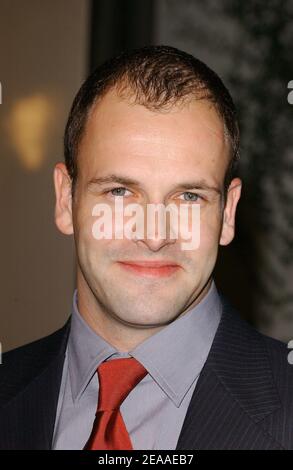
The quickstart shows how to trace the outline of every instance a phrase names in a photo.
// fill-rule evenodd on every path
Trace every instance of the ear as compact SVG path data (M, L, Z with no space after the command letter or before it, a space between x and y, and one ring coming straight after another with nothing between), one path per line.
M55 207L55 223L58 229L64 234L68 235L73 234L72 212L71 179L67 171L65 164L60 162L55 165L54 172L54 183L56 200Z
M223 220L221 233L220 240L220 245L227 245L233 240L235 233L235 222L236 208L241 195L242 181L238 178L234 178L231 182L228 189L227 194L227 198L223 216Z

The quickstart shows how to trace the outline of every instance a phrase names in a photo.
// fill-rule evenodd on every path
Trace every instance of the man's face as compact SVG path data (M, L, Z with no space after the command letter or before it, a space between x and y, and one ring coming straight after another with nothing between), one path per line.
M130 103L118 97L115 92L111 90L91 112L78 153L78 178L72 208L72 220L78 263L77 274L80 285L85 286L103 310L119 322L137 327L160 326L171 322L195 303L210 279L216 260L219 243L228 244L233 237L235 209L240 195L239 180L232 180L239 185L229 192L226 207L226 224L223 203L223 183L229 159L229 144L225 136L223 123L210 103L206 101L193 101L181 108L175 107L169 111L160 113L151 111L140 105ZM95 219L92 214L93 207L100 203L108 204L114 211L114 197L122 199L124 206L135 202L145 208L147 204L177 204L200 205L200 244L197 249L183 250L181 245L182 239L163 238L155 240L144 238L138 240L126 238L120 239L95 239L91 230ZM178 266L174 269L157 270L128 269L125 262L150 261L168 262ZM132 181L126 184L115 182L102 183L96 180L112 175Z

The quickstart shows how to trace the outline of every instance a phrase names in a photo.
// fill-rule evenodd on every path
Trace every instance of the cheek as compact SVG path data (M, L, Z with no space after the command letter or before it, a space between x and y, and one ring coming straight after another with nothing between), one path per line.
M218 246L219 239L219 235L221 228L221 219L220 212L210 211L205 211L207 212L202 212L201 216L200 229L200 249L203 251L210 251L217 250Z
M82 204L82 201L78 201L80 202L75 206L74 211L74 215L73 219L74 225L74 235L76 248L79 258L86 260L92 257L91 253L95 253L99 250L99 246L104 240L98 240L94 238L93 227L96 217L92 216L92 207L88 204Z
M87 213L80 210L79 210L76 217L74 227L75 238L77 242L78 245L90 245L94 242L94 238L92 232L92 228L93 222L92 217L87 215Z

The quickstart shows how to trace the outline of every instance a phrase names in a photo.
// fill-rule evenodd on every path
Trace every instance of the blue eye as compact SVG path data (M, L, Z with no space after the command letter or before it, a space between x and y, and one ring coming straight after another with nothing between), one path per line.
M127 191L127 189L123 187L116 187L118 188L114 188L109 191L113 196L123 196L126 194L121 194L121 190L123 193L123 191ZM114 193L116 190L116 194Z
M184 193L183 193L185 201L194 202L195 202L200 198L201 198L198 194L190 192L186 192ZM186 200L185 195L188 195L188 197Z

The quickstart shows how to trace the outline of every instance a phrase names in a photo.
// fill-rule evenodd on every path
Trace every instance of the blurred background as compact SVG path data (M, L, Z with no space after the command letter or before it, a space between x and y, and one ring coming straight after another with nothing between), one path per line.
M66 0L0 0L0 80L1 84L0 127L1 262L0 266L1 298L0 339L3 350L8 350L48 334L64 324L70 313L74 286L74 240L59 233L54 224L53 166L63 158L62 141L65 123L74 95L91 70L106 59L123 50L150 44L166 44L183 49L205 62L218 73L228 87L238 108L242 139L239 175L243 180L243 191L237 214L237 235L229 246L220 248L215 274L217 286L246 319L264 333L287 342L293 337L293 106L288 99L288 82L293 79L293 0L248 0L244 1L221 0Z

